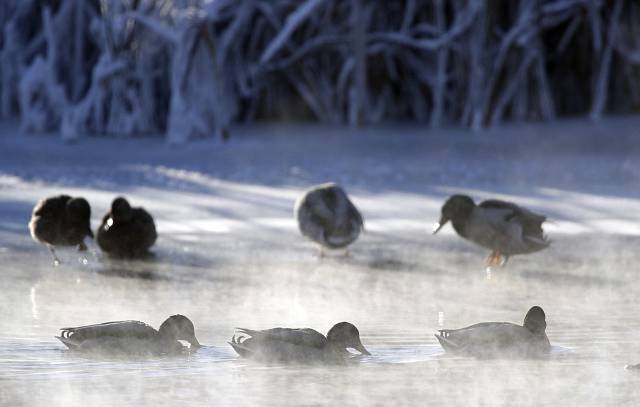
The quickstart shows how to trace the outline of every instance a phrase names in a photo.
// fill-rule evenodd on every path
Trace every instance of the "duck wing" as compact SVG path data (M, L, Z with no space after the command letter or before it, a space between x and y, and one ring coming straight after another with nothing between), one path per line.
M327 341L326 337L317 331L309 328L276 328L264 330L254 330L242 328L236 328L237 332L248 335L255 341L272 341L281 342L308 347L317 348L322 348L326 345Z
M333 218L331 224L325 225L324 229L326 240L329 246L337 248L343 247L348 245L357 239L363 227L363 218L361 214L342 189L338 187L334 187L331 194L327 194L324 198L326 206L333 212Z
M320 226L326 229L330 228L334 225L336 216L335 204L326 198L326 191L323 189L317 189L309 192L303 197L300 203L298 213L304 215L308 216L311 221Z
M169 342L139 338L105 337L85 340L79 344L76 344L71 340L63 338L58 338L72 350L81 352L85 355L119 357L149 357L165 355L176 355L188 353L188 349L177 341Z
M137 225L136 229L139 235L138 243L144 251L145 250L152 246L155 242L157 238L157 232L153 218L144 208L133 208L133 217Z
M249 338L235 337L229 343L240 356L257 360L269 362L344 363L344 357L326 346L327 341L325 336L310 328L301 329L277 328L260 331L238 328L237 332L250 336Z
M527 356L531 347L536 341L536 337L529 331L525 328L516 324L504 322L486 322L459 329L449 330L440 330L436 337L445 351L451 353L467 354L480 357L514 355Z
M348 200L348 206L349 204L348 212L348 216L351 222L355 222L361 229L364 225L364 220L361 214L355 206L351 201L352 200Z
M504 221L511 222L516 222L521 225L525 236L538 238L542 240L545 240L543 233L542 225L546 220L546 216L538 214L509 202L497 200L487 200L480 203L479 206L486 210L498 210L503 216Z
M96 340L107 338L136 339L146 340L157 338L159 332L143 322L129 320L127 321L118 321L75 327L62 328L60 336L56 337L70 349L76 348L82 345L83 341Z
M502 237L502 249L513 254L530 252L540 250L548 246L550 243L544 235L542 224L547 218L543 215L538 214L509 202L497 200L487 200L482 202L478 205L483 211L487 220Z
M327 244L326 239L326 231L333 227L335 220L334 214L323 198L323 189L313 189L299 198L294 207L294 215L298 222L298 226L301 233L305 236L321 244Z

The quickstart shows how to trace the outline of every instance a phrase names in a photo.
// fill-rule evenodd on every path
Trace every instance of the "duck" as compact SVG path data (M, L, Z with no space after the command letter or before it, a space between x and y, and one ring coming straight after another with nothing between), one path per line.
M327 183L314 186L304 192L297 200L294 207L294 216L297 221L301 234L320 245L320 256L324 256L324 249L345 249L345 255L349 255L347 246L356 241L364 227L364 223L362 215L348 197L344 189L335 183Z
M179 314L168 317L161 325L158 330L143 322L133 320L117 321L74 327L61 328L60 336L56 336L70 351L86 353L93 353L114 355L145 356L177 355L189 351L197 350L202 346L196 338L194 325L188 317ZM185 348L179 341L182 340L188 342L191 347Z
M61 195L41 199L34 207L28 226L33 239L47 246L57 266L60 262L55 252L54 246L78 246L78 251L86 251L87 247L84 242L85 237L94 238L90 225L91 209L87 200L81 197L72 197L68 195Z
M122 258L136 258L143 257L149 253L149 249L155 242L157 238L157 234L155 224L152 216L142 207L132 207L124 197L116 197L111 204L111 210L104 216L101 224L97 232L97 242L102 251L113 257Z
M341 322L334 325L325 336L313 329L307 328L276 328L264 330L254 330L242 328L235 328L242 335L236 338L235 334L229 343L239 356L264 362L303 363L344 363L353 356L346 348L352 348L356 350L362 355L371 355L361 342L358 329L352 324L348 322Z
M477 206L471 197L464 195L453 195L447 199L442 207L440 220L434 227L433 234L438 233L447 222L451 221L453 227L458 235L492 251L486 261L486 266L505 266L512 255L532 253L545 249L551 244L544 234L541 224L547 220L545 216L533 212L510 202L492 199L483 201Z
M458 329L450 329L440 330L436 337L445 352L450 353L468 355L478 357L540 357L549 353L552 347L546 334L546 316L541 306L532 306L525 316L523 325L506 322L485 322Z

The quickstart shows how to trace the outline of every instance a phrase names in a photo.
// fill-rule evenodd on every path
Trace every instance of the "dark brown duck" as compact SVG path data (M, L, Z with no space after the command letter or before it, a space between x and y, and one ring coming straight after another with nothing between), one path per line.
M93 233L90 226L91 209L89 203L83 198L79 197L73 198L67 194L43 199L38 202L33 210L31 219L29 223L29 229L33 239L46 245L52 254L55 262L59 262L54 250L54 246L78 246L78 250L83 251L87 249L83 239L88 236L93 239Z
M77 327L61 328L61 335L57 337L69 350L88 353L119 355L146 356L173 355L182 353L187 349L178 341L183 340L190 344L190 351L202 347L196 338L193 323L186 317L182 315L173 315L163 322L158 330L142 322L133 320L108 322L104 323Z
M296 329L288 328L276 328L264 330L254 330L242 328L237 328L238 333L243 334L236 339L235 335L229 343L238 354L243 357L265 362L330 363L343 363L352 355L346 348L352 348L365 355L371 355L361 342L358 329L352 324L347 322L341 322L334 325L328 332L326 337L317 331L309 328Z
M323 253L322 248L335 249L344 249L356 240L364 227L363 217L342 188L333 182L315 186L304 192L296 202L294 208L294 215L298 223L299 229L302 234L320 245L321 249L321 256Z
M551 348L549 340L546 334L546 315L540 306L534 306L527 312L522 325L505 322L485 322L472 325L461 329L441 330L435 335L443 348L448 353L463 354L478 357L539 357L548 354Z
M484 201L476 205L472 199L465 195L452 195L443 205L439 222L434 227L434 235L450 220L454 229L458 235L492 251L487 260L487 266L505 265L511 255L532 253L547 248L551 242L545 237L542 225L547 217L535 213L513 203L494 199Z
M97 243L103 251L114 257L125 258L131 258L142 257L148 254L148 250L155 242L157 238L157 234L154 221L151 215L144 209L140 207L132 208L126 199L122 197L117 197L112 203L110 212L105 215L97 232Z

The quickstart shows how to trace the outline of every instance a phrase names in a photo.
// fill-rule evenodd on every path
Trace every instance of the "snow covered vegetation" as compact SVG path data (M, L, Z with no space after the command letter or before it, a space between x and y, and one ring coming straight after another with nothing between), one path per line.
M451 0L411 0L389 1L357 0L3 0L0 5L0 118L19 118L23 131L58 132L67 140L87 134L122 136L159 133L172 143L203 137L225 137L231 122L313 120L332 123L362 124L389 121L419 121L435 126L452 125L479 128L506 121L543 120L575 114L597 118L606 112L626 113L640 110L640 3L630 0Z

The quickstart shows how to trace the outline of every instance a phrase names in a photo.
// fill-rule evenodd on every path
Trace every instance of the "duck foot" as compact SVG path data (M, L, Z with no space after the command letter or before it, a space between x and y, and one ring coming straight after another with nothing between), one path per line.
M509 257L505 257L504 262L501 254L498 250L494 250L489 256L486 260L486 266L487 268L494 267L500 267L505 265Z
M53 265L56 266L60 265L61 262L60 261L56 254L54 248L51 246L49 245L47 246L53 258Z

